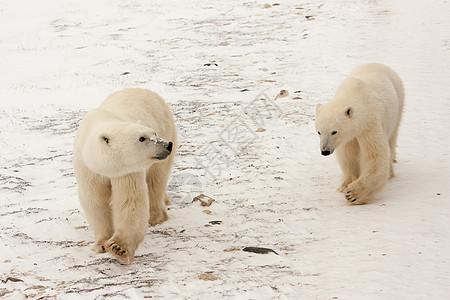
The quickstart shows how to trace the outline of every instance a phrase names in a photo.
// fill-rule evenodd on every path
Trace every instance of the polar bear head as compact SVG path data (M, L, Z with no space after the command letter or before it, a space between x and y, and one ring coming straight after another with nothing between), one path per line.
M156 162L166 159L172 151L173 143L157 136L156 131L148 127L134 123L120 122L105 125L94 129L90 132L82 150L82 158L87 167L92 171L106 177L119 177L126 174L144 170Z
M366 99L370 96L370 91L362 80L354 78L348 78L339 86L332 100L324 105L318 104L316 107L316 119L315 126L320 138L320 147L322 155L326 156L332 154L336 148L347 143L354 138L361 135L372 122L372 111L367 105Z
M336 148L346 143L354 137L353 126L354 108L350 106L343 108L334 108L331 102L325 105L318 104L316 107L316 119L315 124L316 130L320 138L320 147L322 155L327 156L333 153Z

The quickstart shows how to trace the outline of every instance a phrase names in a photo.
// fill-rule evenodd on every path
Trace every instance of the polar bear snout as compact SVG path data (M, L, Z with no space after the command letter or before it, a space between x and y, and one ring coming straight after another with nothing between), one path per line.
M172 142L161 139L158 139L157 146L159 147L157 147L159 151L158 152L153 158L159 160L163 160L167 158L172 152L173 144Z
M327 156L331 154L331 151L327 150L323 150L322 152L321 150L321 154L324 156Z
M173 143L171 142L169 142L167 148L166 146L166 150L168 150L171 154L172 151Z
M334 148L333 143L330 143L329 139L326 139L321 141L321 145L320 147L321 153L323 156L327 156L331 155L334 151Z

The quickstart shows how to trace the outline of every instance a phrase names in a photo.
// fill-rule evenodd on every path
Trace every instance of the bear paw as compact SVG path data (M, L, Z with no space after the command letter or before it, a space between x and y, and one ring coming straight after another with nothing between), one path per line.
M356 197L351 191L344 191L345 195L345 197L348 203L354 205L364 204L366 202L364 202L357 198Z
M150 226L154 226L158 224L162 224L163 223L169 219L168 215L165 209L166 208L159 210L158 213L150 213L150 215L149 222Z
M342 193L344 193L347 187L348 187L348 183L343 183L337 190Z
M357 177L355 176L353 176L349 178L345 180L344 180L340 187L338 189L339 192L345 193L346 188L353 182L357 180Z
M168 193L166 193L164 201L166 206L168 206L172 205L172 202L167 194Z
M127 264L131 264L134 258L134 254L130 253L131 252L127 250L127 248L121 245L117 242L113 240L109 240L106 244L105 246L108 251L116 258L121 261Z
M93 251L97 253L103 253L107 252L107 250L105 246L104 246L102 242L96 242L92 248Z
M349 204L356 205L364 204L368 202L370 200L368 195L366 189L356 182L354 182L346 187L343 191L345 195L345 197Z

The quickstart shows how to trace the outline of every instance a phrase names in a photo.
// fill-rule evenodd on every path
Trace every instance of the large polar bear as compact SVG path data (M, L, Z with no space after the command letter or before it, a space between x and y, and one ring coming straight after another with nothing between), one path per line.
M404 91L402 81L394 71L385 65L372 63L360 66L350 73L346 79L338 88L333 99L325 105L317 104L316 115L316 129L320 137L320 146L322 155L326 156L332 154L336 149L337 158L343 173L343 181L339 190L344 193L347 200L350 204L363 204L369 202L390 178L394 176L392 164L395 160L397 135L402 113L404 101Z
M169 107L160 96L150 91L142 89L126 89L112 94L96 109L87 113L80 124L75 137L73 162L78 188L79 199L88 220L94 230L95 239L94 250L100 253L108 251L121 261L131 263L134 258L135 250L144 238L149 224L153 226L168 220L166 205L171 204L166 192L166 187L176 147L176 130L172 113Z

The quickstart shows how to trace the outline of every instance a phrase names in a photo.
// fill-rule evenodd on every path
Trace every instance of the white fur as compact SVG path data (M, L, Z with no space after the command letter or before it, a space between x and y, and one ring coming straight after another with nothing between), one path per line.
M149 224L153 226L168 220L166 205L171 203L165 190L176 147L176 129L171 110L161 97L151 91L140 89L125 89L109 96L98 108L87 113L80 124L75 138L73 163L78 186L80 202L88 220L94 230L95 238L94 250L98 252L109 251L121 261L131 264L136 249L145 236ZM173 143L171 155L168 150L169 142Z
M320 136L320 146L323 155L331 154L336 150L337 158L343 172L343 180L340 190L351 204L361 204L369 202L373 197L393 175L393 168L392 164L395 160L396 141L404 103L404 91L402 82L398 75L390 68L381 64L365 64L352 71L342 84L338 88L333 99L325 105L317 104L316 117L316 129Z

